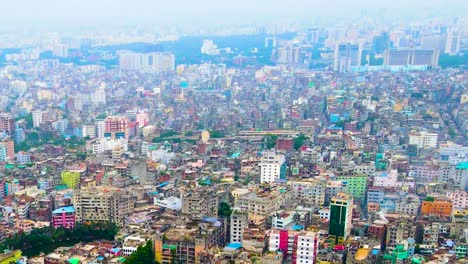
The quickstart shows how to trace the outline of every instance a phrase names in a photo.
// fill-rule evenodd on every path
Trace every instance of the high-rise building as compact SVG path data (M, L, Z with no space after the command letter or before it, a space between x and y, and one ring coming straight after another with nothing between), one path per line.
M14 131L15 125L15 120L12 114L8 113L1 113L0 116L0 131L4 131L10 135L12 135Z
M346 185L347 189L346 193L350 194L355 199L360 199L364 198L367 186L367 181L368 177L365 175L342 175L344 176L339 176L338 175L337 180L342 181L344 185Z
M173 71L175 68L175 57L173 53L165 52L138 53L126 51L119 51L119 65L121 70L147 71L151 72L166 71Z
M129 136L129 121L127 117L123 116L108 116L104 121L105 129L104 133L104 137L117 138L128 138Z
M438 68L439 50L418 50L408 49L400 50L390 49L385 52L384 57L384 66L425 66L434 68Z
M330 215L329 232L329 236L335 239L335 244L343 244L350 232L352 225L352 208L353 202L352 197L344 193L340 193L331 199L330 204Z
M361 66L362 54L362 46L358 44L352 44L346 43L348 44L337 44L335 48L334 59L334 71L341 72L346 72L350 70L354 66Z
M385 50L387 50L390 46L390 37L388 33L387 32L383 32L379 35L374 37L372 41L372 50L378 54L383 54Z
M231 213L230 230L230 242L233 243L241 243L242 245L244 229L249 226L248 225L248 214L241 209L237 208L234 208L232 214Z
M426 50L436 50L436 49L443 52L444 51L446 46L447 38L445 34L433 34L429 35L426 35L421 37L421 49Z
M216 194L212 191L208 189L201 189L192 191L183 194L182 199L182 208L181 213L189 215L193 218L201 219L206 216L210 216L215 217L217 216L218 200Z
M286 178L286 164L285 155L273 152L264 152L259 165L261 168L260 182L262 183L266 182L271 183L277 180Z
M311 231L302 231L280 230L275 229L270 232L268 244L268 250L273 252L280 251L288 258L291 257L293 264L311 264L316 263L316 259L318 247L318 233Z
M102 138L104 137L105 129L105 120L96 120L95 125L95 134L96 138Z
M14 154L15 156L14 149L14 141L8 137L3 139L0 142L0 159L3 161L10 160L14 160Z
M409 135L409 144L411 145L415 145L419 148L437 148L438 138L438 134L434 133L420 132L410 132Z
M126 191L117 188L105 187L93 187L91 188L83 188L79 190L75 190L73 198L73 203L75 207L76 221L80 223L89 222L107 222L107 221L115 223L120 226L124 225L125 217L133 210L136 199Z
M43 122L43 112L39 110L37 110L32 112L33 126L34 127L39 127Z
M106 86L105 83L101 83L101 84L98 89L94 92L94 95L92 99L93 103L93 104L97 105L102 104L106 104L106 94L105 90Z
M215 41L211 40L205 39L203 42L201 49L201 53L203 54L210 55L218 55L219 53L219 51L217 45L213 42Z
M449 31L447 34L447 39L445 49L444 48L445 53L452 55L456 54L460 51L461 39L462 39L460 31Z
M96 132L96 126L92 124L88 124L90 125L83 125L82 128L82 137L84 137L95 138Z

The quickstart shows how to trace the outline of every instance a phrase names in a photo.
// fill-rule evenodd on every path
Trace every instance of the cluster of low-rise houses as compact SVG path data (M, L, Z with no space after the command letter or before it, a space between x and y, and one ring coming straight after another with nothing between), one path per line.
M156 261L160 263L291 263L295 264L330 263L452 263L468 257L468 157L466 115L468 110L467 73L460 69L391 72L383 71L338 74L330 71L313 71L291 65L232 67L221 64L178 65L175 72L173 55L163 54L171 65L153 74L133 70L131 61L142 54L125 53L123 69L84 68L51 60L37 60L1 68L0 74L0 166L0 241L44 227L73 229L77 223L112 222L121 228L114 240L83 243L28 258L27 263L119 263L149 241L153 242ZM20 251L10 251L0 255L0 263L22 261Z

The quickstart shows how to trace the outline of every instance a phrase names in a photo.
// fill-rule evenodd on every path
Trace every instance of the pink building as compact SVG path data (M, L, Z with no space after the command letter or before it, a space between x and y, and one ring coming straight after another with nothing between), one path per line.
M459 190L457 191L455 191L447 192L447 196L451 199L454 208L468 208L468 192Z
M54 228L60 228L58 227L68 228L70 229L74 227L75 223L75 210L73 206L68 206L60 208L59 208L53 211L52 214L52 224Z

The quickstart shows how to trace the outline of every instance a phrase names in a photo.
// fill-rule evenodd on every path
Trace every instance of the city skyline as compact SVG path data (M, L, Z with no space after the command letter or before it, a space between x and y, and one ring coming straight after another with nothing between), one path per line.
M428 2L420 0L412 1L349 1L341 0L329 1L325 4L321 1L314 0L272 1L263 0L251 1L244 0L234 1L221 1L207 0L195 1L177 0L168 2L159 0L155 1L143 0L130 1L126 0L113 1L107 0L94 1L88 0L71 0L67 1L47 0L41 1L21 0L12 2L3 3L0 12L0 20L3 24L0 29L37 28L55 30L87 28L137 25L152 26L152 25L165 26L195 27L199 28L235 24L252 24L265 25L289 22L308 23L313 24L319 22L329 23L336 20L356 18L362 15L368 15L377 19L401 19L409 21L426 18L439 19L453 18L466 14L467 9L462 0L452 0L448 1L436 0Z

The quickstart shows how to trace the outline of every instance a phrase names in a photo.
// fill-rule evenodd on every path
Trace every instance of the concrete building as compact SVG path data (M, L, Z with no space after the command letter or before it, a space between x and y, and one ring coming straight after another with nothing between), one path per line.
M76 221L80 223L87 222L94 222L109 221L121 226L125 224L125 217L133 210L136 199L127 192L116 188L106 187L93 187L89 188L83 188L74 192L73 201L76 213Z
M136 252L138 247L140 246L144 246L146 244L149 239L138 235L130 235L132 236L127 236L124 240L122 247L123 255L125 256L129 256L135 252Z
M121 70L130 70L150 72L170 71L174 71L175 67L175 58L174 54L167 52L163 52L141 53L137 53L126 51L119 51L119 65Z
M272 252L280 251L284 254L286 258L291 259L293 264L308 263L312 264L316 262L315 258L316 258L318 247L318 234L314 232L310 231L302 231L280 230L272 230L269 235L268 250Z
M347 193L353 196L354 199L360 199L364 198L367 186L367 181L368 177L365 175L347 175L345 176L339 176L338 175L337 180L342 181L344 185L346 185L347 189Z
M261 168L260 177L260 183L271 183L277 180L286 178L286 162L284 154L280 154L273 152L264 152L259 164Z
M15 127L15 120L12 114L8 113L0 113L0 131L4 131L8 134L11 135L13 135Z
M128 138L129 136L129 121L127 117L123 116L108 116L104 121L105 130L104 131L104 137L115 139L116 138Z
M295 198L299 200L306 205L313 206L321 206L325 204L326 188L326 181L295 181L291 183Z
M329 233L329 237L333 238L336 244L342 244L350 233L352 225L352 210L353 202L352 198L348 195L344 193L339 193L336 197L331 198L330 209L330 216Z
M400 50L390 49L385 52L384 57L384 66L390 67L395 66L399 66L403 67L410 66L423 66L435 68L438 68L439 50L416 50L410 49Z
M292 193L290 191L282 192L276 191L268 193L258 193L252 192L239 196L235 205L235 206L240 208L246 211L249 215L249 217L254 217L258 216L267 217L271 214L279 210L281 206L289 202L293 199Z
M186 223L184 228L180 227L174 227L162 233L157 234L154 242L155 248L155 257L156 261L162 264L181 263L193 264L206 263L210 263L209 259L205 258L204 252L213 247L220 247L225 245L226 241L226 232L225 223L222 219L218 219L214 217L207 217L199 220Z
M72 189L76 189L78 188L80 184L81 176L79 172L65 171L64 170L61 174L61 176L62 184L66 185L68 188Z
M436 197L432 197L428 196L422 201L421 208L421 213L422 215L446 217L450 217L452 214L452 210L453 206L452 202L448 197L440 196Z
M361 66L362 54L362 46L358 44L351 44L337 44L335 48L334 55L334 63L333 67L334 71L341 72L346 72L350 70L352 66Z
M230 243L241 243L241 245L243 241L243 237L244 229L249 226L248 225L248 214L242 210L238 208L234 208L232 214L231 213L230 226Z
M409 140L408 144L418 146L418 148L425 148L423 149L432 148L437 148L438 138L438 134L434 133L420 132L410 132L409 135Z
M414 195L408 195L397 203L396 206L395 212L396 212L403 215L419 215L420 200L418 196Z
M172 197L156 196L158 197L154 197L154 204L159 206L173 210L180 211L182 208L182 200L176 197Z
M182 194L182 213L189 215L193 218L201 219L206 216L217 217L218 201L217 197L215 192L208 189L204 189L190 190L189 192Z
M53 211L52 214L52 225L55 229L60 227L72 229L74 227L75 223L75 210L73 206L67 206L65 207L59 208Z
M39 127L43 122L43 112L41 110L37 110L32 112L33 126L34 127Z

